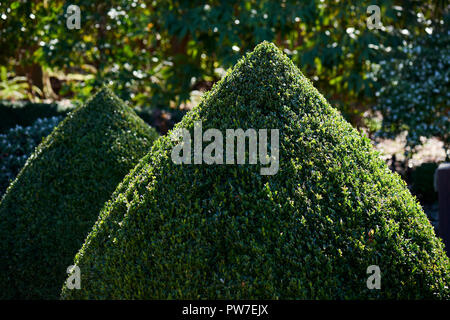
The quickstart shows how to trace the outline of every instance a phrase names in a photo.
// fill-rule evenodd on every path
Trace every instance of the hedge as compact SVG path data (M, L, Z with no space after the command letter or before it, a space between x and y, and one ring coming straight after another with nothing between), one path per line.
M449 298L450 263L443 250L442 241L437 238L421 207L398 175L391 172L372 146L369 139L353 128L323 97L284 54L272 44L264 42L243 58L227 74L175 128L186 128L193 134L194 121L202 120L203 129L216 128L224 134L226 129L280 129L280 167L276 175L260 175L261 165L175 164L170 157L176 142L172 132L156 141L151 151L123 181L105 207L75 260L81 271L81 290L71 290L63 286L61 298L66 299L306 299ZM369 289L367 269L376 264L381 270L381 289Z
M0 100L0 133L6 133L18 125L25 127L33 125L34 122L41 118L46 118L58 116L65 116L75 108L75 104L71 104L67 105L58 103L37 103L29 101L4 101ZM154 108L148 105L133 108L137 115L161 134L166 134L168 129L172 129L175 123L179 122L184 115L186 111L175 109L162 109Z
M132 110L105 88L93 97L86 105L71 112L36 149L14 181L8 188L0 204L0 271L0 299L50 299L59 297L61 283L67 275L66 271L96 220L102 206L109 198L117 185L142 156L148 152L157 133L140 119Z

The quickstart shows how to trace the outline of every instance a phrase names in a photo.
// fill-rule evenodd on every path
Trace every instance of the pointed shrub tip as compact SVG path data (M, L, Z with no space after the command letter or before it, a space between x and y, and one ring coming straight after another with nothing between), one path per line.
M262 53L277 52L281 52L277 46L271 42L267 41L264 41L262 42L256 46L252 52L254 54Z
M88 99L86 103L81 108L97 108L98 111L103 112L110 112L111 109L120 109L125 103L112 92L110 88L105 85L103 85L92 97Z

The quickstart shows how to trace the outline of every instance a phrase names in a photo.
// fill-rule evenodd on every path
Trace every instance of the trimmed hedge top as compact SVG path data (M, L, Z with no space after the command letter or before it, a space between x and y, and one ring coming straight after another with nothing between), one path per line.
M123 181L101 213L97 222L75 260L81 271L81 290L73 290L63 287L62 298L69 299L89 298L138 299L200 299L317 299L416 298L449 298L449 260L424 213L399 176L391 172L373 149L369 140L351 127L323 97L284 54L272 44L264 42L239 62L175 128L188 128L193 135L194 121L202 120L203 129L216 128L225 133L225 129L280 129L280 166L277 175L260 176L260 165L177 165L172 162L171 152L177 141L171 139L171 134L156 140L151 151ZM367 268L375 264L381 269L381 290L368 289L366 283L369 276Z
M72 111L37 148L6 192L0 204L0 287L0 298L4 299L55 298L59 296L61 285L67 275L66 271L97 218L102 206L110 197L117 185L142 156L149 152L152 142L157 138L157 133L140 119L132 110L105 88L101 91L84 106Z

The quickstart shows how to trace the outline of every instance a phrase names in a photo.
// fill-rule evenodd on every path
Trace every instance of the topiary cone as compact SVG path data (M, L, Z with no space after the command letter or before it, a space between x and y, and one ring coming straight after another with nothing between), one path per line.
M69 114L37 148L15 180L9 187L0 204L0 299L36 299L59 298L61 284L67 276L66 270L72 263L74 254L78 251L97 218L101 208L111 195L117 185L142 156L146 154L157 135L156 131L151 128L109 90L104 88L84 106Z
M192 136L195 121L202 120L203 131L212 128L218 129L225 135L225 129L279 129L279 171L273 175L260 175L261 165L175 164L170 156L177 143L172 132L155 143L152 150L126 178L115 192L113 200L108 203L75 260L81 271L81 290L73 290L63 287L62 299L304 299L449 298L449 261L443 251L443 244L436 236L422 209L399 176L391 172L373 149L369 140L351 127L311 84L285 55L272 44L264 42L239 62L175 128L188 128ZM372 266L377 266L381 273L381 289L369 288Z

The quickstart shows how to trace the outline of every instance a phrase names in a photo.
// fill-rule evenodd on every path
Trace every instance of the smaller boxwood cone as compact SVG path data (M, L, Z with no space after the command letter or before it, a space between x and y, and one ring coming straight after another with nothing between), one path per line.
M70 113L36 149L14 181L9 187L0 204L0 299L54 299L59 297L62 282L67 276L66 270L72 264L74 255L78 251L97 218L103 203L107 201L118 184L139 159L147 153L158 134L150 127L108 89L104 88L85 105Z

